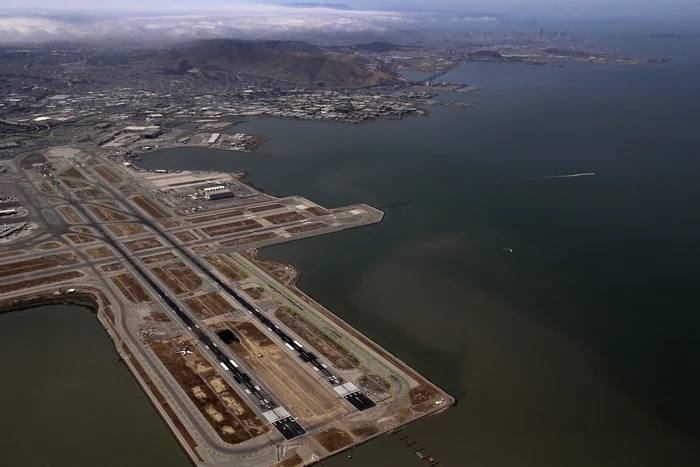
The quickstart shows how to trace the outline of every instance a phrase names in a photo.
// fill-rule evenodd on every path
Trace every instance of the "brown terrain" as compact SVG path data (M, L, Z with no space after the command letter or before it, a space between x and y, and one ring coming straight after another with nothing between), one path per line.
M188 308L200 318L204 319L224 314L235 309L235 307L228 302L218 293L207 293L188 298L183 301Z
M287 407L301 419L310 424L314 424L331 417L337 412L342 410L342 405L335 394L325 386L317 384L316 377L302 370L294 358L290 356L276 344L269 339L255 324L250 321L239 323L229 321L217 325L217 329L227 328L233 331L235 335L239 337L240 342L234 342L228 345L246 364L265 385L285 403Z
M81 200L92 199L106 196L105 192L98 188L94 187L87 188L81 189L74 191L76 197Z
M279 320L300 337L316 349L332 363L337 368L343 370L349 370L357 368L360 363L358 359L339 344L298 314L286 307L280 307L275 312L275 317Z
M130 200L140 208L146 214L153 219L161 219L167 217L165 213L157 204L150 200L142 196L135 196Z
M225 255L212 255L204 258L205 260L228 279L232 281L237 281L245 278L248 276L235 265L232 259Z
M105 246L98 246L100 247L91 248L84 251L94 259L99 259L108 258L114 256L110 249Z
M238 395L220 376L207 360L203 358L196 348L191 349L195 353L182 358L175 352L188 343L182 340L160 341L150 341L150 346L171 374L185 391L192 402L199 410L225 442L236 444L265 433L267 429L263 423Z
M184 44L163 53L162 58L165 73L184 74L196 68L200 76L215 79L226 79L238 73L242 73L261 78L284 79L292 83L305 86L315 86L318 81L324 81L328 86L359 87L394 84L398 80L385 72L367 69L352 62L352 56L340 54L327 54L323 49L301 42L289 42L271 41L254 43L246 41L227 39L215 39L213 40L199 40Z
M53 284L59 282L78 278L83 276L83 273L76 271L68 271L70 272L61 273L28 280L2 285L0 285L0 293L8 293L39 286Z
M43 250L49 250L59 248L63 245L62 244L58 242L48 242L42 244L38 246L38 249Z
M58 208L61 213L67 219L69 223L74 224L79 224L85 222L83 218L70 206L62 206Z
M89 205L88 208L100 221L105 222L115 222L124 221L128 219L126 215L112 210L101 207L102 206Z
M125 298L134 303L142 303L151 301L151 297L141 286L130 273L123 273L118 275L117 275L110 278L118 288Z
M197 216L189 217L185 219L187 222L195 224L218 220L230 217L234 217L242 215L244 211L237 210L232 211L227 211L219 212L202 216Z
M329 227L326 223L320 222L315 223L311 223L298 226L286 229L285 231L292 234L306 232L320 229Z
M96 242L97 240L93 238L82 235L76 234L66 234L65 237L69 239L72 243L77 244L86 244Z
M144 264L152 264L154 263L173 260L177 258L172 252L167 252L165 253L157 254L145 257L141 259Z
M94 171L98 173L98 175L102 178L107 182L111 184L116 184L121 182L121 178L114 174L112 170L106 167L102 166L94 167Z
M107 228L114 233L117 237L121 237L139 234L147 232L147 230L142 225L136 224L128 224L111 224L107 225Z
M174 234L181 242L185 243L197 240L200 238L196 236L196 235L189 231L181 231L183 232L178 232Z
M248 208L247 211L254 213L262 212L275 209L283 208L286 206L285 205L277 203L273 204L269 204L261 206L257 206Z
M333 452L348 446L353 442L352 436L347 433L334 427L314 435L314 438L329 452Z
M201 229L204 233L211 237L224 235L259 228L263 226L256 221L251 219L246 220L223 224L210 227L205 227Z
M151 249L156 248L163 246L161 242L155 237L150 237L145 239L126 242L124 243L131 252L137 252Z
M302 220L307 218L301 214L293 211L291 212L282 213L265 217L264 219L273 224L279 224Z
M267 232L267 233L238 238L224 241L221 241L219 244L223 246L233 247L245 244L258 242L272 239L277 237L277 234L273 232Z
M102 266L101 269L106 272L111 272L120 271L124 269L124 268L123 264L119 262L114 262L116 263L110 263Z
M158 277L171 290L176 294L180 294L196 290L202 283L202 279L190 268L181 261L176 262L152 268L152 270Z
M56 255L56 259L51 259L51 257L44 257L4 264L0 269L0 278L3 278L33 272L39 271L56 267L62 264L74 264L78 260L72 255L73 260L68 260L62 261L60 256Z

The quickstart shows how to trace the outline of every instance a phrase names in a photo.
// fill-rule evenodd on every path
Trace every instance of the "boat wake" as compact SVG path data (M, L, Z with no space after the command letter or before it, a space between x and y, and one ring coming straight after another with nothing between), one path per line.
M539 180L548 179L571 178L590 176L594 176L596 173L579 173L577 174L558 175L544 176L536 177L520 179L520 181L524 181Z

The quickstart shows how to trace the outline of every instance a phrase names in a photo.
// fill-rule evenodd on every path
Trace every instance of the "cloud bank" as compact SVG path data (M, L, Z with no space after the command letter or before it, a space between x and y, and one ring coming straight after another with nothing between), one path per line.
M215 37L253 38L297 34L311 31L324 33L381 32L393 27L402 27L412 24L414 20L408 14L383 11L360 10L344 11L329 9L288 8L281 6L236 3L234 8L229 7L215 12L182 11L177 13L151 12L119 12L79 11L25 12L5 10L0 17L0 43L42 42L53 40L178 40Z

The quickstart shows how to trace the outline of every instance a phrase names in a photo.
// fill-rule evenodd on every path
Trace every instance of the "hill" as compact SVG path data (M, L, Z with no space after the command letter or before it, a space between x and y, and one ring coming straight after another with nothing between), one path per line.
M269 41L256 42L225 39L214 39L212 40L199 40L184 44L167 51L161 59L164 73L186 73L195 68L201 71L205 76L214 77L229 73L242 73L262 78L283 79L301 86L313 86L319 81L324 81L328 86L345 87L360 87L390 84L396 81L394 77L382 72L366 69L349 61L344 61L338 53L330 56L318 52L322 50L304 42Z

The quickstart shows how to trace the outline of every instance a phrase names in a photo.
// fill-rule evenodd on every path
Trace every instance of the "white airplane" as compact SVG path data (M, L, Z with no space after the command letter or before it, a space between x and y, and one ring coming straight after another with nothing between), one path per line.
M189 346L187 346L180 350L179 350L174 353L177 353L183 356L190 354L193 354L193 352L189 350Z

